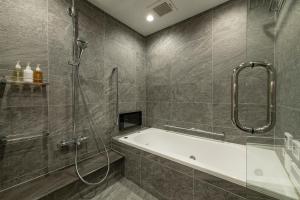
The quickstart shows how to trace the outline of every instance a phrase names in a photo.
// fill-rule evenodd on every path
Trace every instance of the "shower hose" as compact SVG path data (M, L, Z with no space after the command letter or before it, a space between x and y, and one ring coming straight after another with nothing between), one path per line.
M104 182L108 176L110 169L110 160L107 147L106 146L101 136L100 135L100 139L105 151L107 159L107 170L105 175L100 181L96 182L89 182L82 177L79 172L78 163L78 141L75 141L75 166L76 172L78 176L82 182L88 185L98 185ZM99 147L99 142L97 138L96 131L95 133L94 127L95 123L89 110L87 106L87 102L86 102L79 75L79 64L78 65L73 67L75 67L74 73L75 71L75 78L77 82L79 87L80 93L82 97L85 108L86 107L88 115L88 120L89 126L95 140L98 152L102 152L101 151ZM75 136L76 130L76 123L73 124L75 124L73 128L73 133ZM75 100L72 102L75 103ZM77 139L75 140L78 140L78 136Z

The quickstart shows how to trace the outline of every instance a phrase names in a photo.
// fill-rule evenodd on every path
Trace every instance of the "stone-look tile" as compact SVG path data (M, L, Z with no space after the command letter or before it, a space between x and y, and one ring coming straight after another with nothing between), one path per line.
M171 77L171 67L167 61L162 59L164 58L160 56L162 55L156 55L154 56L147 56L149 57L149 61L147 79L147 87L155 86L158 85L158 86L163 85L170 85Z
M247 194L247 198L245 199L254 200L275 200L278 198L272 198L274 197L267 196L261 193L255 191L248 188L247 188L246 192Z
M261 6L254 9L248 9L247 32L247 60L257 60L269 62L274 63L274 49L275 41L274 43L275 35L274 25L275 17L275 12L265 12L268 6ZM252 3L256 3L253 0Z
M247 10L247 2L243 0L235 0L224 4L214 9L213 14L213 63L218 64L222 63L227 60L229 60L241 54L241 52L244 52L246 48L246 32Z
M216 187L218 187L221 189L243 197L246 197L246 188L242 186L232 183L223 179L221 179L212 175L202 172L198 170L195 170L194 173L194 177L196 181L199 180L203 182L205 182Z
M62 20L66 21L70 21L70 17L68 13L65 9L69 7L71 2L69 1L71 0L54 0L52 1L48 1L48 14L50 15L54 15Z
M267 109L265 105L247 104L240 104L239 107L239 119L242 124L248 127L260 127L266 124L266 117ZM232 123L231 118L231 105L229 104L214 104L213 107L213 126L216 127L223 127L224 131L222 132L226 132L230 129L226 129L228 128L233 129L234 133L236 128ZM269 131L271 132L265 133L264 132L263 136L269 136L273 137L273 131ZM219 131L221 131L220 128Z
M146 101L147 99L147 66L146 57L145 53L143 53L137 52L136 55L137 64L136 65L136 100L139 101Z
M300 122L299 124L300 118L300 110L296 110L292 108L283 106L278 106L277 109L277 117L275 133L276 138L284 138L284 133L287 132L293 135L295 140L300 138L299 132L299 130Z
M183 46L178 48L174 54L168 64L171 66L171 83L191 83L207 81L211 80L211 70L212 72L211 63L212 52L211 45L211 34L206 35L208 36L204 36L198 40L193 41Z
M226 3L214 9L213 14L213 83L213 103L230 103L231 99L231 80L232 70L241 63L245 61L246 57L246 32L247 10L247 6L246 1L240 0L235 0Z
M212 120L212 105L207 103L172 103L171 112L171 119L175 121L182 121L195 123L204 124L210 124Z
M142 158L141 180L141 184L142 188L159 198L166 199L173 199L175 200L180 199L184 200L189 199L193 199L193 178L173 170L167 167L161 165L148 159Z
M193 176L193 169L184 165L178 163L161 157L144 151L142 151L141 154L142 158L143 156L144 158L160 164L175 170L179 172L189 176Z
M147 117L155 119L170 120L170 118L171 104L168 102L147 102Z
M137 52L141 52L144 51L145 46L145 41L143 37L126 26L120 22L111 17L107 15L106 20L106 36L107 40L111 41L115 41L119 43L123 46L125 46L129 48L130 49L136 49Z
M234 67L238 66L240 64L245 61L246 57L245 53L241 52L238 56L234 56L230 59L220 63L221 64L215 64L214 62L213 69L213 102L216 103L228 103L228 105L231 101L231 78Z
M53 134L66 133L71 131L72 113L72 107L70 106L49 106L49 128L50 134Z
M268 84L268 77L267 72L265 69L261 68L257 68L251 69L249 68L242 71L239 76L239 103L243 103L262 104L267 104Z
M231 117L231 104L213 104L213 126L216 127L234 128L234 125L232 124ZM243 122L244 120L243 116L245 116L245 111L241 108L239 113L240 121Z
M171 97L171 87L168 83L168 85L157 85L149 86L148 84L147 93L147 100L150 101L170 101Z
M157 199L147 192L141 189L141 188L130 181L124 178L118 182L111 186L101 193L93 198L91 199L94 200L119 200L121 195L123 200L128 200L157 200Z
M6 188L18 183L27 179L33 178L37 172L45 167L44 163L43 154L42 147L43 149L42 142L42 138L40 137L35 139L29 140L24 139L17 142L12 142L14 143L9 142L3 147L2 154L0 162L0 168L2 173L0 175L1 188Z
M241 197L226 191L222 189L207 183L203 182L199 180L195 180L195 185L194 200L246 200L246 198Z
M192 41L205 37L211 34L212 22L212 11L210 10L205 12L204 12L178 24L170 28L170 32L174 33L173 34L174 39L172 40L176 41L178 47Z
M79 29L80 34L80 38L87 41L88 43L88 48L85 49L82 55L81 60L81 66L79 72L85 79L90 79L102 81L104 77L104 44L103 46L104 41L103 24L102 28L101 26L92 32L90 32L94 29L90 30L90 28L86 28L84 27ZM96 24L91 24L91 25L87 27L93 27L98 25Z
M7 111L9 112L8 116L10 127L8 134L9 135L15 138L17 134L20 137L24 137L32 135L42 135L45 131L49 130L47 125L48 121L47 112L47 107L9 107Z
M49 105L71 105L72 103L72 83L71 76L67 76L61 77L63 76L57 76L51 75L50 77L50 81L49 81L51 85L48 89L49 91Z
M47 0L36 1L32 0L25 5L23 5L22 1L17 0L15 1L10 1L6 0L1 2L1 9L0 13L1 17L1 29L0 34L2 39L0 43L2 47L0 52L1 56L1 61L0 68L5 69L13 69L17 61L21 59L23 67L28 61L35 65L36 64L42 64L42 66L47 66ZM33 16L32 13L36 13Z
M106 94L104 83L102 81L98 81L89 79L84 79L81 75L80 80L80 82L82 90L82 93L79 88L77 91L80 99L84 98L86 103L91 104L99 104L107 102L108 96L107 92ZM83 102L78 102L81 103Z
M167 125L168 125L170 121L168 120L159 119L155 118L151 118L147 116L146 121L147 119L146 124L146 126L149 127L159 128L164 129L166 124Z
M132 102L136 101L136 85L134 84L119 84L119 102Z
M22 86L20 85L12 85L7 84L1 102L1 107L18 107L39 106L47 106L47 96L48 98L47 91L47 87L30 87L27 85Z
M141 184L141 164L140 151L131 151L123 145L124 146L120 147L119 144L113 144L112 148L116 151L124 155L125 159L125 167L124 174L126 178L130 180L139 185Z
M135 83L136 71L136 67L134 63L136 56L134 51L122 45L115 41L111 41L106 38L105 43L105 59L106 67L118 67L118 73L119 83L130 83L134 84ZM111 74L111 72L112 68L109 70L105 70L107 71L105 74L106 77Z
M119 113L126 113L133 112L137 110L136 107L136 102L134 101L130 101L132 102L119 102Z
M172 100L178 102L198 102L209 103L211 102L212 90L212 85L210 81L205 81L198 80L200 81L196 83L176 84L172 85Z
M142 125L145 126L146 126L147 109L147 102L137 102L136 105L136 110L138 111L142 111Z
M70 62L72 58L72 40L70 37L72 34L72 24L69 17L66 19L60 17L60 12L62 12L61 8L56 10L53 10L53 12L49 11L48 19L48 37L49 69L49 73L52 75L58 75L66 77L66 76L71 74L72 70L71 66L67 64L69 60ZM53 0L49 5L49 10L51 9L51 4L59 4L63 4L63 0L59 3L57 0Z

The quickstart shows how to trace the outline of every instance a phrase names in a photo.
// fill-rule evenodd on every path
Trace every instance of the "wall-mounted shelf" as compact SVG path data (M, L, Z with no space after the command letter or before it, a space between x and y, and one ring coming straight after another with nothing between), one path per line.
M5 77L6 83L7 84L16 85L25 86L40 87L44 87L48 85L49 83L47 81L43 80L43 83L28 82L24 81L16 81L11 79L13 78L9 77Z

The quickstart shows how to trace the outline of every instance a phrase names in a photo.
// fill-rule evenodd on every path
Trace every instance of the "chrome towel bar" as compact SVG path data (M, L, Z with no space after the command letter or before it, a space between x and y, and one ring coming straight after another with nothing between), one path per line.
M264 133L269 131L274 127L276 120L276 74L275 70L272 65L273 64L262 62L246 62L248 63L243 63L233 69L232 80L231 93L232 91L231 100L231 116L233 124L239 128L241 130L252 134L259 133ZM258 68L258 67L266 69L268 74L268 89L267 120L267 124L261 127L254 128L245 126L242 125L239 120L239 107L238 94L239 84L238 77L241 71L247 68Z

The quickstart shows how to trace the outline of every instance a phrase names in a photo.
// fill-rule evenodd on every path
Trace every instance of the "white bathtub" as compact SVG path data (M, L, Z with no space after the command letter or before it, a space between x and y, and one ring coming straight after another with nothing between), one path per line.
M241 145L195 137L187 135L154 128L150 128L145 130L131 134L125 137L117 139L121 142L165 158L182 164L207 173L232 182L242 186L246 186L246 151L245 146ZM196 160L191 159L190 156L194 156Z
M150 128L118 138L116 139L120 142L151 153L196 169L245 187L246 185L255 190L279 199L285 199L289 200L300 199L295 191L295 186L290 182L289 177L283 167L273 147L250 145L247 146L203 138L154 128ZM190 156L194 156L196 160L191 159Z

